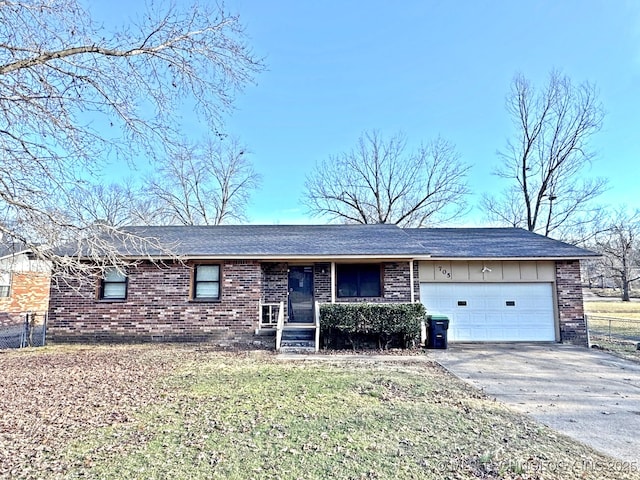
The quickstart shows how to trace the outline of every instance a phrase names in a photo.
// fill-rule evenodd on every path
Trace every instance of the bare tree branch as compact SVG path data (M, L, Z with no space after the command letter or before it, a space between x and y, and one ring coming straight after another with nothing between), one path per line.
M563 235L562 231L572 228L573 224L584 221L584 214L590 202L606 189L605 179L586 179L580 177L595 155L588 150L588 141L601 127L604 114L594 86L588 83L573 85L570 79L557 72L552 72L545 87L537 92L526 78L521 75L515 76L506 103L507 110L513 121L516 131L514 138L508 142L505 150L499 153L503 164L495 173L500 177L511 181L512 185L499 196L485 196L483 203L484 209L492 220L549 235Z
M622 207L608 216L606 223L595 236L592 248L602 254L600 265L601 269L621 287L622 301L629 301L631 284L640 279L640 211L636 211L632 214Z
M350 152L332 157L318 165L307 177L305 185L305 201L313 215L325 215L334 220L341 220L348 223L391 223L406 226L425 226L447 221L462 214L466 207L465 198L468 192L466 178L469 167L460 161L453 145L440 138L419 147L415 152L406 152L406 141L403 136L397 135L385 140L376 131L365 133L361 136L355 149Z
M260 185L260 177L253 169L248 157L248 150L235 140L227 141L221 139L217 141L210 140L202 147L184 148L168 158L156 174L149 179L145 195L154 200L157 207L157 216L162 224L208 225L216 225L235 220L240 221L245 219L245 211L250 195Z
M263 67L246 45L243 29L237 16L231 15L214 2L151 4L150 9L117 29L107 29L77 0L0 1L0 231L6 237L24 241L65 270L83 269L78 259L58 258L40 245L54 246L80 239L95 246L84 251L98 252L105 249L105 228L115 231L131 217L154 216L152 205L137 202L131 212L124 215L121 194L129 196L132 192L91 186L104 162L117 159L160 158L183 143L181 111L187 111L213 131L217 131L223 116L232 106L234 97Z

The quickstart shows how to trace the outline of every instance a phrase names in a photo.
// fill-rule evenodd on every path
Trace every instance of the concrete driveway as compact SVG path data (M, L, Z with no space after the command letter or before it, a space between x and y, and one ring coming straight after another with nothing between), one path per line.
M636 467L640 465L640 364L623 360L605 353L572 346L543 344L465 345L450 345L449 350L432 350L435 359L450 372L518 411L528 414L541 423L625 462L635 462Z

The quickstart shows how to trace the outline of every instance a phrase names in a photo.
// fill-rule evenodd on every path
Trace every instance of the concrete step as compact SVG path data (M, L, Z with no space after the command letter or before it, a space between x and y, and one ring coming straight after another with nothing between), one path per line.
M300 354L304 354L315 353L315 348L312 346L286 346L282 345L280 349L279 353Z
M281 342L281 347L294 347L315 348L315 340L297 339L283 339Z
M315 329L285 328L282 332L282 341L315 341Z

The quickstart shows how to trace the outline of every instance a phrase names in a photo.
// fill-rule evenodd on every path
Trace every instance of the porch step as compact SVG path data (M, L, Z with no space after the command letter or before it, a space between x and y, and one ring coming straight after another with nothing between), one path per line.
M315 329L309 328L289 327L285 327L282 331L282 345L289 341L294 341L298 342L303 341L307 341L315 342Z
M288 324L283 327L280 348L280 352L293 353L315 353L315 324Z
M298 354L315 353L315 348L313 345L309 346L297 345L298 346L291 345L287 345L283 344L280 349L280 353L291 353Z

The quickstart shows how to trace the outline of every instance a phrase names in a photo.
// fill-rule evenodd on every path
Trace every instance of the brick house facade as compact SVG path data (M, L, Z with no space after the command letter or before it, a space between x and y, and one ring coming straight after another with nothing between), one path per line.
M260 262L253 260L226 260L221 262L221 292L219 300L207 302L195 301L192 297L193 265L176 262L160 264L142 262L127 270L127 294L124 300L105 300L99 298L100 280L88 278L81 281L60 284L51 288L48 338L53 342L101 341L205 341L223 345L273 345L273 339L260 334L260 304L283 302L287 317L288 275L289 264L285 262ZM332 298L331 277L331 262L317 262L313 265L313 300L322 303L335 301L410 302L409 264L396 262L380 263L382 275L382 295L376 297Z
M113 274L114 283L106 285L107 277L77 279L75 284L51 286L49 309L49 339L53 341L205 341L220 345L273 346L273 319L269 310L269 324L264 323L264 306L282 313L285 322L308 324L316 314L292 315L292 297L301 305L297 288L308 289L307 308L313 303L358 302L421 302L421 290L426 282L443 282L442 270L431 280L422 277L427 264L469 265L467 285L481 284L485 264L498 265L511 275L518 272L523 276L512 283L527 282L530 274L545 275L535 281L554 287L548 297L557 331L556 341L586 345L587 339L581 292L579 260L594 253L518 229L403 229L389 225L260 226L257 225L204 227L131 227L136 236L150 235L175 247L179 261L162 257L161 252L142 252L138 258L125 248L133 264L125 274ZM208 293L209 297L199 298L198 289ZM144 259L152 256L159 260L156 264ZM109 292L123 292L114 298ZM454 275L465 273L454 269Z

